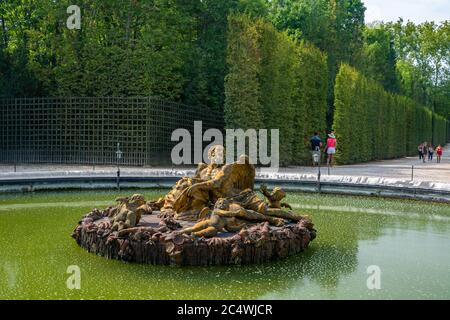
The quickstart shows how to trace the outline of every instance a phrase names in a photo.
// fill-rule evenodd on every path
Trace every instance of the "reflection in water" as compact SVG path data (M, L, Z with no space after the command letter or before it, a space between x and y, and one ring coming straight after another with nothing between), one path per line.
M449 293L443 280L448 278L447 269L450 262L450 254L442 251L450 245L450 214L443 214L449 207L438 207L419 204L417 213L408 201L404 208L397 203L378 199L379 205L371 199L313 197L309 195L296 195L288 201L299 206L316 204L331 206L336 202L343 207L362 208L366 205L377 213L335 211L307 210L312 217L318 231L317 237L305 252L287 259L261 265L205 267L176 267L130 264L95 256L78 247L69 236L74 226L82 214L88 211L93 206L70 206L70 202L91 201L100 194L81 193L76 197L71 197L64 207L39 205L33 208L33 201L42 202L39 196L25 201L19 198L4 205L13 206L6 210L0 210L0 243L10 245L0 247L0 298L11 298L58 299L62 298L113 299L225 299L286 298L294 299L317 298L365 298L440 297ZM384 291L377 293L369 292L366 287L366 267L374 262L382 266ZM65 285L67 278L66 270L68 265L79 265L82 273L82 290L68 290ZM422 260L420 254L413 256L417 263L412 263L408 257L397 259L403 252L409 256L416 250L427 251ZM106 194L98 200L102 207L111 194ZM59 195L50 200L54 202L65 201L63 196ZM415 213L413 217L403 214L402 209ZM384 215L379 212L387 208L389 213ZM150 194L147 198L156 198L158 194ZM420 243L413 243L414 239L420 239ZM424 274L423 269L433 271Z

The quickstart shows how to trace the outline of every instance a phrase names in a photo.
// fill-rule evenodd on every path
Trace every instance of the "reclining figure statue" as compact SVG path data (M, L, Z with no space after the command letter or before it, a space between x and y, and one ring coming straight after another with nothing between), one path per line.
M255 168L250 162L248 157L243 155L235 162L228 164L223 164L224 150L220 144L210 148L208 155L211 164L200 163L193 177L184 177L180 179L166 196L153 203L161 212L161 216L181 220L197 222L194 226L182 230L181 232L200 236L211 237L222 231L234 232L239 230L250 223L267 221L270 225L281 226L287 221L297 222L304 218L287 211L283 211L282 207L292 210L290 205L282 201L286 195L282 188L276 187L270 193L265 185L261 185L261 192L268 201L262 200L254 190L255 174Z
M280 207L275 207L273 201L266 204L263 200L259 199L255 192L250 189L246 189L236 196L227 198L221 198L216 201L213 211L211 213L210 209L206 208L200 213L200 219L210 217L197 223L193 226L182 230L179 232L190 234L196 236L213 237L219 232L223 231L234 232L238 231L250 223L267 221L270 225L280 226L284 225L285 221L284 219L296 222L301 220L302 217L281 210ZM278 201L284 198L284 191L280 188L276 188L275 193L280 197ZM268 192L264 185L263 189Z

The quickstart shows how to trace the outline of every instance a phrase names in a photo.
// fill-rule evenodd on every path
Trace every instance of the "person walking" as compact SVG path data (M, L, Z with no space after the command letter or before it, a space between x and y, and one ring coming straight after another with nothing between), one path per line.
M424 146L423 144L419 144L418 149L419 160L423 160L424 156Z
M437 163L440 163L441 161L441 159L443 151L442 147L440 144L436 147Z
M428 147L428 160L431 161L433 160L434 150L434 149L431 143Z
M332 131L329 135L328 133L328 137L326 145L326 152L328 156L327 159L327 165L332 166L333 156L336 152L337 141L335 136L333 132Z
M428 144L429 143L425 142L421 145L423 145L422 149L423 149L422 153L423 151L422 158L424 164L426 162L426 158L428 147L427 149Z
M311 146L311 150L313 162L313 165L318 165L320 161L320 149L322 146L321 138L320 137L318 132L316 131L313 136L310 140Z
M427 148L427 142L422 143L419 147L419 159L421 159L424 164L426 162Z

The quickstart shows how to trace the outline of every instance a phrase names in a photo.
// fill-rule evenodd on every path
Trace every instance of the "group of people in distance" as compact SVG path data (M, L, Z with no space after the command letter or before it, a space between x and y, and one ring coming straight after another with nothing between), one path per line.
M320 161L320 152L323 145L320 137L318 132L314 132L313 136L310 140L313 159L313 164L318 165ZM336 138L333 132L328 134L325 146L324 151L327 155L327 166L332 164L333 156L336 152L337 142Z
M439 144L435 149L431 143L429 144L426 142L419 145L418 148L419 160L426 161L425 157L428 157L428 162L433 160L434 153L436 153L436 157L437 163L440 163L441 161L443 150L442 146ZM314 132L314 134L310 140L312 156L314 165L318 165L320 161L320 155L323 144L318 132ZM336 152L337 142L336 138L333 132L328 134L325 146L324 151L327 155L327 166L332 165L333 157Z
M442 154L443 150L441 145L439 144L435 149L432 144L427 144L427 142L423 142L425 143L419 144L418 148L419 160L421 160L426 163L426 156L428 156L428 161L432 161L433 159L434 153L436 153L436 157L437 163L440 163L441 161Z

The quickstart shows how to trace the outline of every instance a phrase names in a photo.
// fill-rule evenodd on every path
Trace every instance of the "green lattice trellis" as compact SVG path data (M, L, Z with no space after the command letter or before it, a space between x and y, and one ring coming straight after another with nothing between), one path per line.
M203 129L214 128L223 129L223 119L221 114L204 106L190 106L149 97L134 97L130 98L114 97L68 97L64 98L26 98L0 99L0 163L66 163L89 164L116 164L116 144L120 142L123 153L122 165L150 165L170 163L170 151L175 143L170 140L172 131L178 128L185 128L193 133L194 121L199 120L203 121Z

